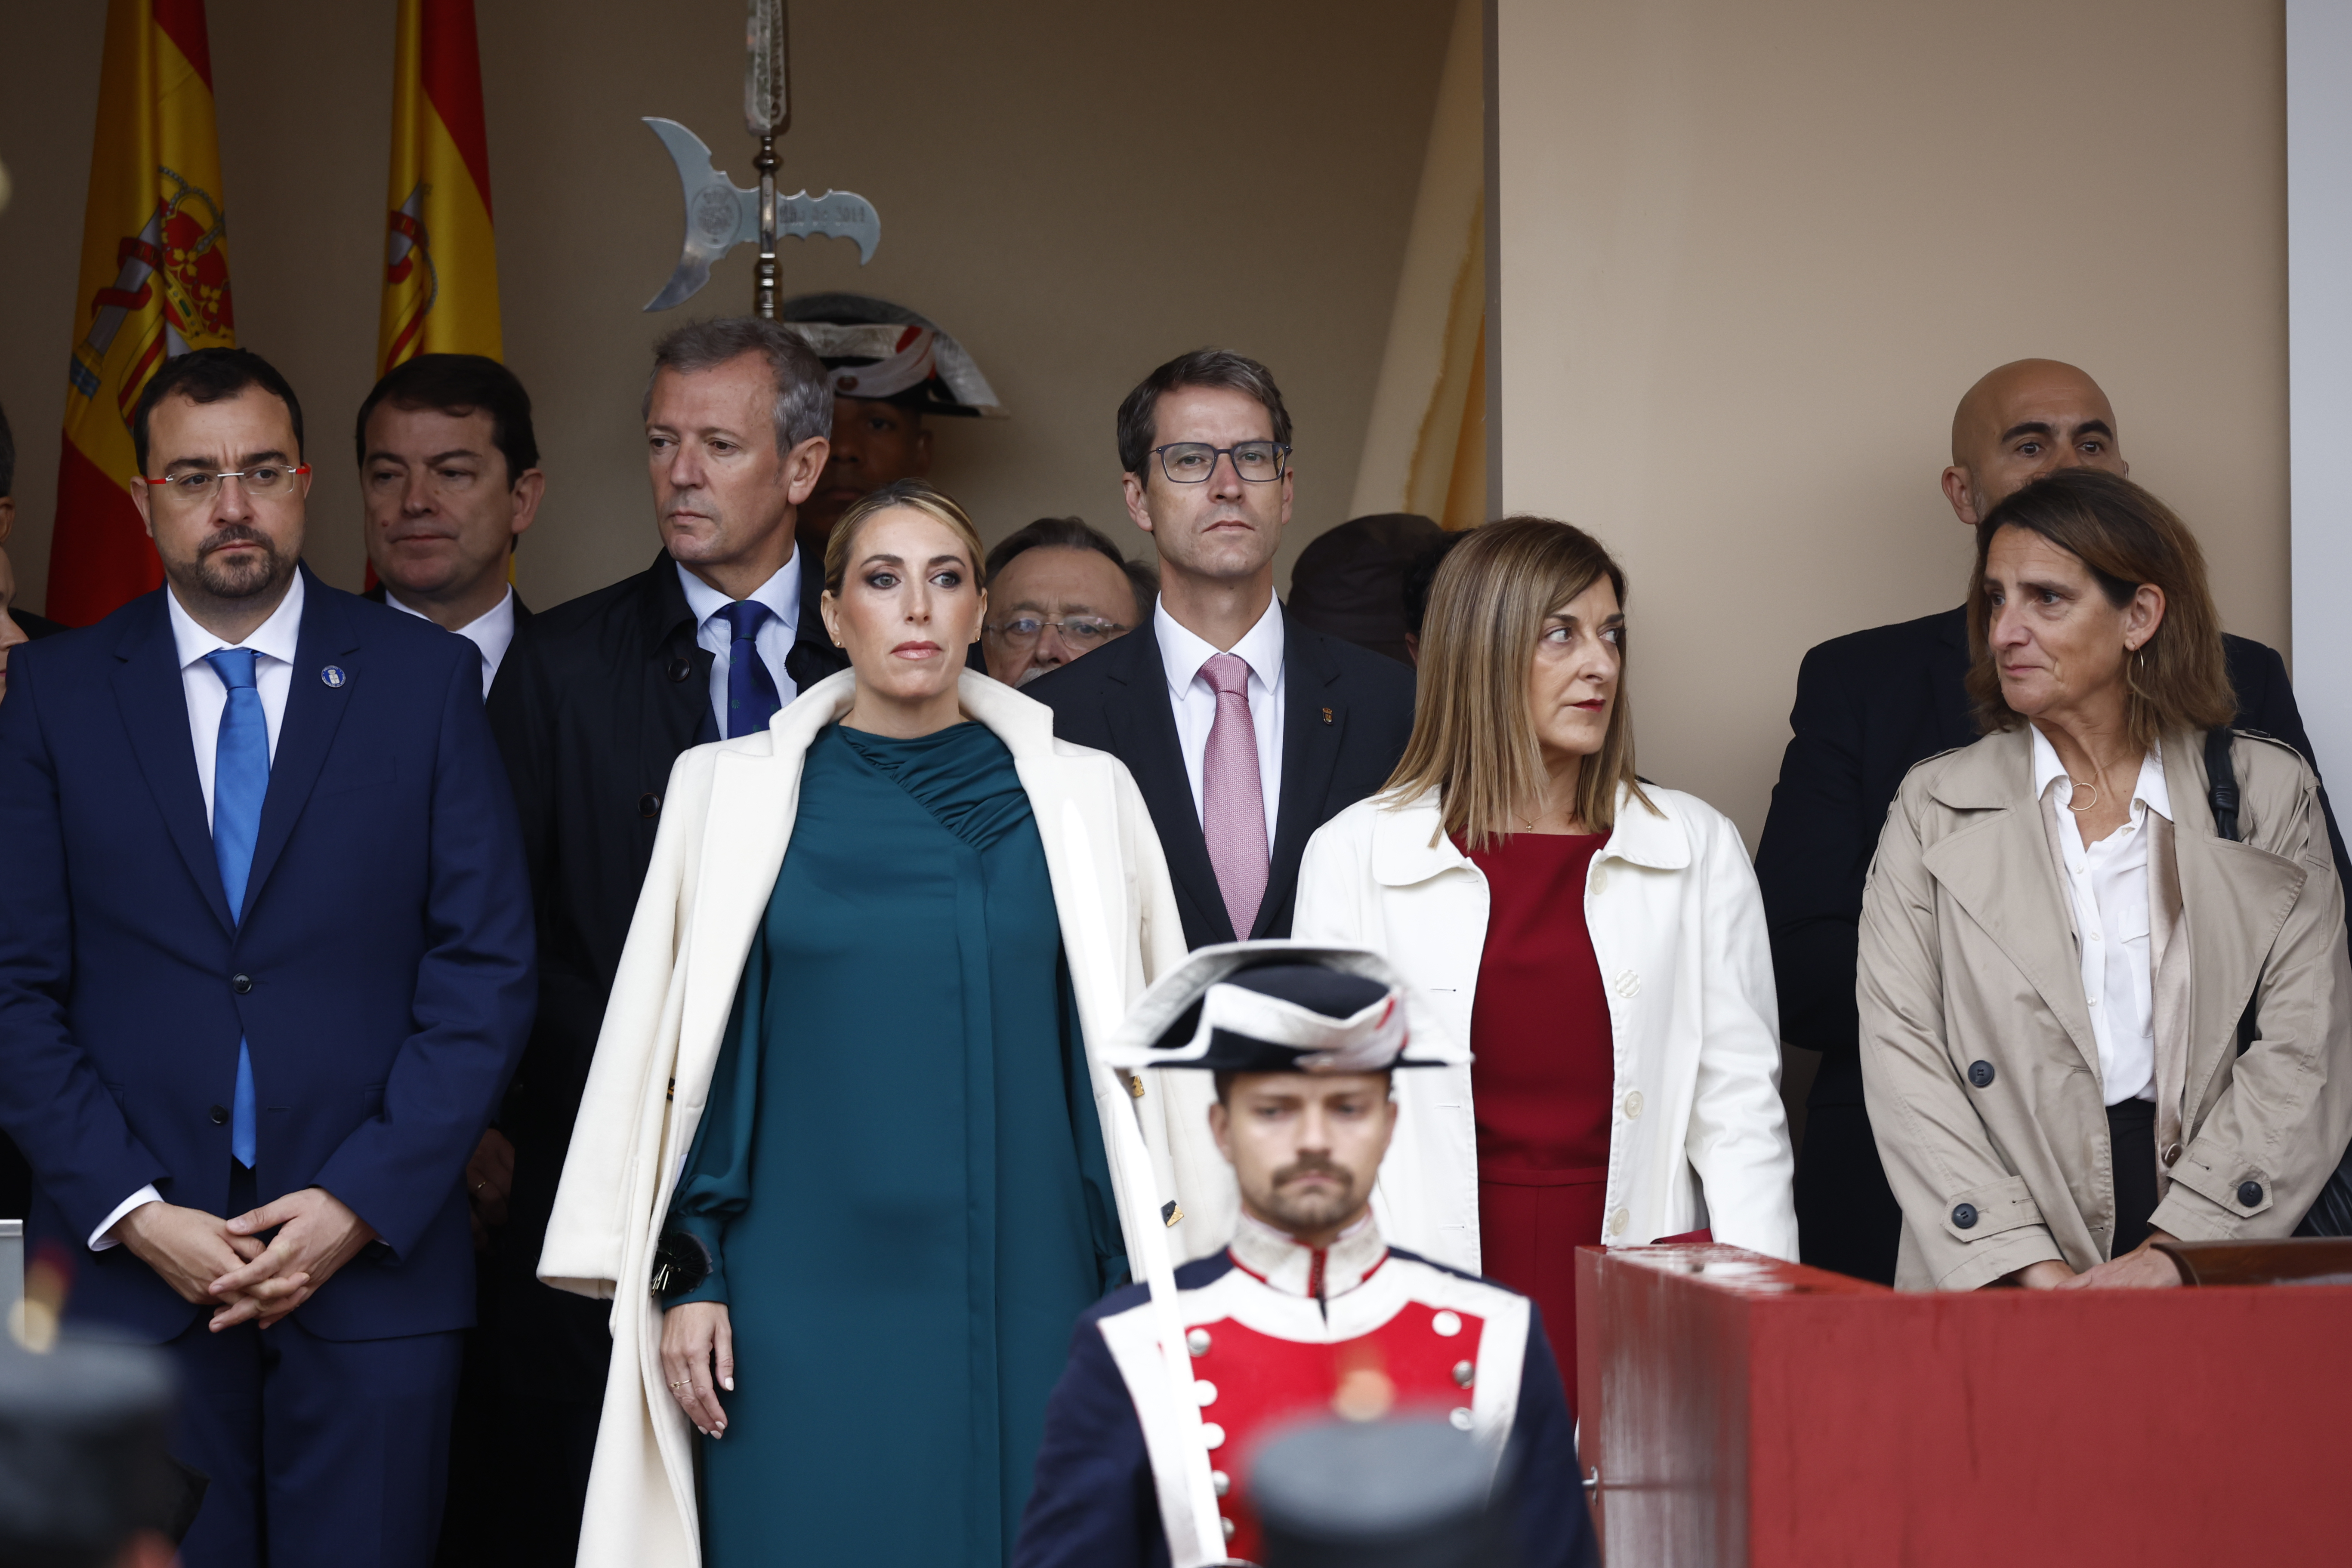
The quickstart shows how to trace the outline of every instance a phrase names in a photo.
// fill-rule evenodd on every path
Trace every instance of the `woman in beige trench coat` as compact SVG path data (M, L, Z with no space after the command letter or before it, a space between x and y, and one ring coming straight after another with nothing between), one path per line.
M1974 663L1969 680L1986 738L1915 767L1890 812L1864 894L1858 985L1867 1107L1904 1218L1896 1285L1906 1290L2178 1284L2155 1240L2284 1237L2295 1230L2352 1137L2352 986L2343 903L2313 772L2288 747L2242 733L2228 747L2240 794L2237 842L2217 834L2204 757L2206 732L2233 713L2216 618L2195 538L2159 501L2119 476L2065 469L2013 496L1981 523L1969 610Z

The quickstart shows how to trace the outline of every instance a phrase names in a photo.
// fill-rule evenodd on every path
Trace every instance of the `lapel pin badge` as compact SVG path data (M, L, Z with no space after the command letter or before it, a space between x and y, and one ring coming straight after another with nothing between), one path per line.
M340 689L346 684L348 677L345 671L340 665L329 664L321 668L320 678L325 686L334 689ZM1326 713L1328 723L1328 709Z
M1326 706L1321 709L1322 720L1327 727L1334 724L1334 713L1331 707Z

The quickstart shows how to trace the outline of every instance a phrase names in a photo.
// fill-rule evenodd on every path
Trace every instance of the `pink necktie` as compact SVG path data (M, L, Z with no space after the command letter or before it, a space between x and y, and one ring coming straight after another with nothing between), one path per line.
M1203 829L1211 861L1237 941L1249 938L1266 887L1269 856L1258 754L1247 689L1249 665L1240 656L1226 652L1209 658L1201 673L1217 695L1216 715L1206 745L1203 771Z

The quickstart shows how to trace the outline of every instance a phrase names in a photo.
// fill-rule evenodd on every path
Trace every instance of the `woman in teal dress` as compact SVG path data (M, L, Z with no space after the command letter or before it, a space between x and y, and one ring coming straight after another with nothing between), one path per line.
M698 1497L703 1561L717 1568L833 1562L910 1568L995 1563L1008 1557L1027 1495L1045 1406L1077 1315L1128 1274L1128 1260L1048 863L1033 802L1004 739L960 710L958 675L984 608L971 525L945 497L914 484L878 493L842 519L827 549L826 624L852 655L857 687L845 714L817 730L803 757L789 841L740 976L700 1119L666 1213L660 1343L664 1381L700 1433Z

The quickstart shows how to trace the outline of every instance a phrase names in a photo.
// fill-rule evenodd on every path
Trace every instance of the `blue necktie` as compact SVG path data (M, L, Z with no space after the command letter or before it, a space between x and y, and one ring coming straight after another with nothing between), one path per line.
M728 738L765 729L782 703L774 680L757 651L755 638L760 628L773 613L768 606L751 600L731 602L718 613L730 628L731 641L725 731Z
M267 723L256 680L256 651L233 647L204 655L227 691L218 731L215 756L213 830L216 863L233 919L240 921L270 768ZM256 1158L256 1095L248 1047L241 1038L233 1106L232 1153L240 1165L251 1169Z

